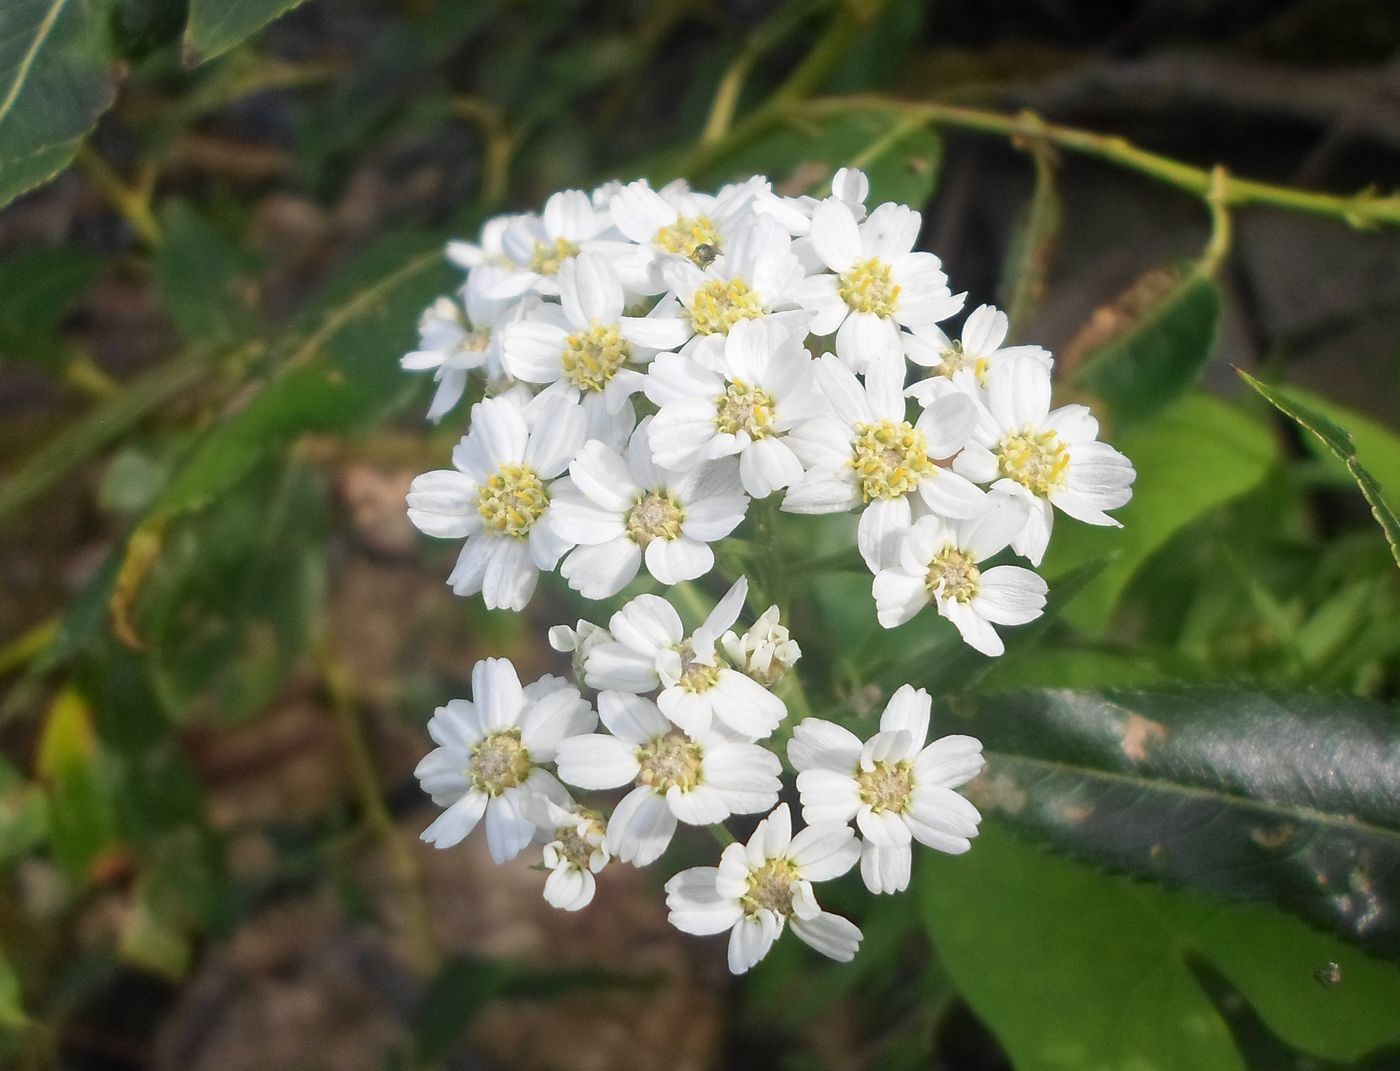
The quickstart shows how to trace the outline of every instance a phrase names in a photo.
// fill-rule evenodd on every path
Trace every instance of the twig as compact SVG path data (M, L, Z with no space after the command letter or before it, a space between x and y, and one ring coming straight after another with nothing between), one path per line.
M149 177L139 177L137 183L129 184L118 175L114 168L88 144L78 152L77 163L97 189L114 209L124 218L144 244L153 249L158 248L163 240L161 228L151 209L151 188L153 184Z

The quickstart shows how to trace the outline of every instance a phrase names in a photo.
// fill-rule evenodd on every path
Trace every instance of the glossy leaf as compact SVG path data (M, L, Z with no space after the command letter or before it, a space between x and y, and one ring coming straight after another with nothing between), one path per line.
M1319 439L1336 458L1341 461L1365 498L1389 545L1396 564L1400 566L1400 517L1385 496L1378 480L1360 462L1357 450L1350 433L1331 419L1293 399L1288 392L1266 384L1240 370L1239 375L1278 410Z
M1155 888L1037 851L990 821L968 854L955 858L926 853L915 883L939 958L967 1000L1002 1042L1018 1071L1176 1071L1244 1071L1246 1065L1227 1027L1193 973L1190 964L1200 956L1224 973L1278 1035L1316 1059L1349 1060L1400 1037L1400 1022L1392 1013L1400 994L1400 972L1266 907L1219 903L1201 895ZM1314 974L1334 962L1345 981L1333 990L1320 985Z
M1057 578L1088 562L1107 562L1102 571L1065 612L1065 618L1091 634L1104 630L1124 588L1143 564L1181 530L1209 515L1214 509L1259 485L1273 464L1276 449L1267 429L1243 412L1215 398L1196 393L1181 400L1149 424L1124 431L1113 443L1131 459L1138 473L1131 502L1113 513L1123 528L1085 526L1062 515L1057 516L1051 546L1042 571L1053 587Z
M115 88L111 62L110 4L108 0L8 0L0 6L0 207L55 175L73 159L82 141L114 99Z
M958 700L943 729L977 735L986 745L990 767L970 794L980 806L1025 836L1106 868L1234 898L1269 902L1374 953L1400 958L1400 808L1395 805L1395 785L1400 783L1400 718L1388 707L1357 698L1311 695L1275 696L1253 692L1202 688L1129 692L1052 691L996 694Z
M1124 428L1152 417L1189 390L1214 352L1222 306L1220 289L1212 279L1190 266L1156 270L1143 277L1111 305L1097 311L1087 330L1071 344L1060 369L1074 391L1087 394L1101 402L1115 427Z
M267 24L298 5L302 0L190 0L188 20L183 41L185 61L190 67L202 63L237 45Z

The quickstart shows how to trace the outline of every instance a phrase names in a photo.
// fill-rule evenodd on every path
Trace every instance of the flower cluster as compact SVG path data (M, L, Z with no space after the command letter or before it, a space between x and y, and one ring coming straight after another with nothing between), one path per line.
M524 609L544 572L556 571L585 600L614 598L643 572L667 588L714 571L716 545L741 526L754 500L772 498L788 514L857 513L853 547L870 571L879 625L893 629L931 604L979 652L1002 653L997 627L1027 623L1042 614L1048 588L1038 574L1057 509L1087 524L1116 525L1107 512L1128 501L1135 472L1124 455L1097 440L1098 424L1082 404L1051 408L1052 355L1038 346L1006 346L1007 316L988 305L972 311L955 339L938 326L963 309L934 254L916 250L920 213L894 202L866 208L870 186L859 170L839 170L827 198L781 196L760 176L705 195L678 181L656 190L643 181L554 194L539 212L492 219L476 243L452 242L447 256L467 272L458 298L441 298L422 315L419 349L402 359L407 370L433 370L438 384L428 417L443 420L476 379L480 392L449 468L418 476L408 494L409 519L427 535L464 541L448 583L492 608ZM487 659L473 675L473 699L439 708L428 727L439 747L419 764L422 786L445 810L423 836L441 847L458 842L484 817L492 857L501 862L540 841L549 902L573 910L593 899L595 875L613 860L643 867L661 857L679 825L721 826L731 815L765 815L746 845L728 844L717 867L686 870L666 884L672 921L688 933L730 932L730 967L746 971L787 925L817 950L843 960L855 954L860 931L818 907L811 886L855 867L876 894L908 886L912 841L959 853L977 832L978 812L954 791L982 768L980 743L956 735L927 744L930 696L906 685L895 692L868 742L832 722L809 717L789 727L783 680L801 653L773 606L738 633L749 585L743 576L690 634L666 597L637 594L607 621L551 629L550 645L573 656L573 683L549 676L523 688L509 662ZM782 756L795 773L805 828L795 834L781 791ZM566 786L591 793L624 790L613 806L580 806ZM1016 554L1028 564L985 563Z

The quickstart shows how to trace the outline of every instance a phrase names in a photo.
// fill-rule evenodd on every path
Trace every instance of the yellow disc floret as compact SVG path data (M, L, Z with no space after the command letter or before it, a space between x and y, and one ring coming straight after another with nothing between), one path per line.
M738 322L745 319L755 319L764 315L764 309L758 294L742 279L723 280L716 279L707 282L697 289L692 299L688 313L694 332L700 335L726 334Z
M659 229L654 239L655 243L667 252L685 256L702 269L712 261L720 249L720 240L717 228L708 216L689 217L681 216L673 223Z
M796 866L786 858L768 859L762 866L751 871L748 878L748 888L742 900L746 913L752 915L761 910L768 910L781 917L788 917L793 913L792 906L794 887L800 879Z
M1007 435L995 448L1000 476L1010 478L1042 498L1064 485L1070 458L1069 451L1055 431L1029 428L1021 432Z
M750 386L736 379L728 385L725 393L717 399L716 427L721 432L729 434L747 433L754 440L765 438L771 434L774 414L774 402L771 396L761 388Z
M892 762L878 761L873 763L870 770L860 769L856 775L860 800L877 813L887 811L898 814L904 812L908 807L913 786L911 763L907 761Z
M575 243L562 237L555 239L552 243L536 242L528 267L532 271L545 276L555 275L564 262L574 257L580 252L580 247Z
M639 769L638 781L663 795L673 786L689 792L701 783L703 752L701 746L679 732L671 732L636 750Z
M873 313L882 317L891 317L896 310L901 287L893 281L891 266L878 258L871 258L854 264L838 276L838 294L854 312Z
M563 377L582 391L601 392L628 359L631 351L628 342L621 337L615 325L602 326L595 323L585 329L575 332L567 337L562 356Z
M504 464L478 490L478 510L487 528L511 537L524 538L548 506L549 500L543 481L528 465Z
M642 550L655 539L673 540L679 537L684 519L684 512L677 500L667 492L651 491L641 495L625 515L624 523L628 535Z
M941 353L939 363L931 367L932 374L950 378L963 369L971 369L979 384L985 385L989 365L986 357L971 358L965 353L961 340L952 340L948 348Z
M474 786L493 797L510 788L518 787L527 779L533 767L529 751L521 744L521 729L514 728L489 734L471 750L468 773Z
M864 501L901 497L914 491L922 480L933 477L938 467L928 458L925 434L906 421L896 422L885 420L876 423L857 425L855 437L852 442L853 457L851 463L860 482Z
M972 557L956 547L945 547L930 561L925 581L926 587L930 594L940 594L946 599L966 603L976 595L979 589L980 571Z

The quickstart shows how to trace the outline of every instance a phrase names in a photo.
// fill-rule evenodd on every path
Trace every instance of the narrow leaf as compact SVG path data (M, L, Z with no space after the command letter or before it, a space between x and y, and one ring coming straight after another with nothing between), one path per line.
M1035 172L1035 182L1032 194L1017 228L1002 276L1000 291L1000 302L1010 321L1010 341L1019 341L1025 337L1026 326L1040 306L1045 296L1050 265L1057 245L1062 219L1062 209L1056 174L1057 163L1053 150L1042 142L1030 146Z
M1381 485L1369 471L1361 465L1351 433L1327 417L1301 404L1284 391L1264 383L1242 370L1236 370L1244 380L1282 413L1317 437L1344 465L1369 505L1398 565L1400 565L1400 518L1384 496Z

